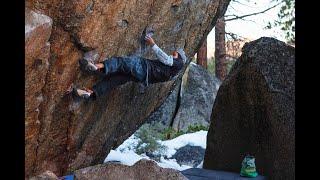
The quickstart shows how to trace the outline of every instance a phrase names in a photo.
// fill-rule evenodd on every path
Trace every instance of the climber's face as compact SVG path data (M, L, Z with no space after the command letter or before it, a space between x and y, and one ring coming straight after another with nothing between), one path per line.
M175 51L172 53L173 57L174 58L178 58L178 53L179 52Z

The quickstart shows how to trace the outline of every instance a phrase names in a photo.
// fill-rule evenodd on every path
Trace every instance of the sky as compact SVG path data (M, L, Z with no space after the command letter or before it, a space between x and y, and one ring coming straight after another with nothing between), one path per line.
M280 5L264 13L253 16L248 17L244 20L238 19L240 20L226 21L226 32L231 32L240 36L253 40L257 39L264 36L273 37L281 41L285 41L284 34L279 28L274 28L270 30L264 28L270 20L270 23L277 19L277 15L281 6ZM271 2L271 0L238 0L238 3L231 1L225 14L226 15L230 15L235 14L239 16L253 13L262 11L278 3L276 2ZM214 27L209 34L207 38L208 58L214 56L214 40L215 32L214 34Z

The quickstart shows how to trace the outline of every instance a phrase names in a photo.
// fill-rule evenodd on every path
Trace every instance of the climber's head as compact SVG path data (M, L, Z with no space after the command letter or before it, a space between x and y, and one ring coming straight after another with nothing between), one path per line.
M178 59L182 59L183 62L186 63L186 59L187 59L185 55L185 51L184 53L183 49L180 48L176 50L173 52L173 58Z
M173 51L172 56L173 54L173 58L177 59L178 57L178 52L177 51Z

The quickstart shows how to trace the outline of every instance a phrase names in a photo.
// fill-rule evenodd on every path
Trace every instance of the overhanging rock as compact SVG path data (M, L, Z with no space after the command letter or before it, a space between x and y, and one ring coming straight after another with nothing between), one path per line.
M36 88L26 88L26 109L36 110L37 116L26 110L26 124L38 124L25 129L30 138L26 138L26 177L50 170L59 176L68 172L102 162L111 148L118 145L135 131L153 111L157 109L168 95L173 86L173 82L162 83L151 85L144 94L140 94L137 85L133 83L129 83L114 90L109 95L94 102L76 101L64 93L72 82L80 87L90 87L99 79L79 72L78 59L82 57L84 52L94 49L100 54L99 61L112 56L137 55L153 58L149 53L144 54L145 50L139 45L142 32L148 26L155 30L154 38L157 44L169 53L176 48L180 47L184 48L188 57L192 57L215 24L217 18L225 13L229 0L203 0L199 1L183 0L170 0L156 1L146 0L130 1L116 0L112 1L100 0L69 1L63 0L26 0L26 8L52 18L52 28L49 41L50 45L48 64L41 68L27 65L25 66L35 73L26 73L26 84L33 84ZM32 105L38 98L39 102Z

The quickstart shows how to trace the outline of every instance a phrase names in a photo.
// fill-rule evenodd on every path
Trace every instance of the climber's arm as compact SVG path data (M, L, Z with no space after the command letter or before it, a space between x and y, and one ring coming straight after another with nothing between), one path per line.
M152 49L155 54L159 60L161 62L166 65L171 66L173 65L173 56L171 56L167 55L164 51L155 44L153 39L151 37L147 36L145 37L147 38L145 38L148 44L152 46Z

